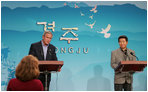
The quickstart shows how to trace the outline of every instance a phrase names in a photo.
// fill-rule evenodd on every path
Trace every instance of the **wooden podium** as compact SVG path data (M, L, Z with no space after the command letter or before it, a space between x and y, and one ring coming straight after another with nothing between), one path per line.
M144 70L144 69L147 65L147 61L121 61L116 69L116 71L120 71L119 70L123 72L133 71L134 72L140 72Z
M47 75L53 71L58 72L56 71L60 71L60 70L63 65L63 61L39 61L39 67L40 73L44 73L45 75L45 91L48 91L47 86Z
M46 71L46 70L51 72L52 71L56 71L60 70L63 65L63 61L39 61L39 70L42 71Z

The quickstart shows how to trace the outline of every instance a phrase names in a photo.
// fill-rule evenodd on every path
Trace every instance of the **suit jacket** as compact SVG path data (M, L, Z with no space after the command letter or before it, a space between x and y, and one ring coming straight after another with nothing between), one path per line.
M29 53L30 54L38 58L38 60L44 60L44 56L43 49L41 41L36 43L31 44L30 50ZM54 46L51 44L49 44L47 51L46 60L55 60L56 62L57 58L55 51L55 48L56 50L55 46Z
M127 48L127 55L125 55L121 49L120 47L119 49L112 51L111 56L111 67L115 70L118 66L118 64L122 61L136 61L136 57L130 54L132 52L134 54L136 53L134 51ZM130 83L134 82L133 81L133 72L127 72L115 71L114 83L117 84L124 84L125 82Z

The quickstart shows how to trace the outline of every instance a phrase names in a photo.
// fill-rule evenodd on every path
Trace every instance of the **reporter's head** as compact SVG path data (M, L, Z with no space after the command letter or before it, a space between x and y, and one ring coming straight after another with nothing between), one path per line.
M16 68L16 73L15 74L16 78L22 81L27 81L38 78L39 74L38 59L35 57L31 55L27 55L29 56L25 56L21 61Z

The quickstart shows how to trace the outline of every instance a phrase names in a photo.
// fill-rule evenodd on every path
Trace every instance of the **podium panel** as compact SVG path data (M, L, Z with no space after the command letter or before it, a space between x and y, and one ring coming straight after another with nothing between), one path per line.
M42 71L47 71L45 70L50 71L58 71L60 68L61 70L61 68L63 65L63 61L39 61L39 70Z
M125 72L132 71L136 72L140 72L144 70L144 69L147 65L147 61L121 61L119 65L116 70L116 71L120 71L118 70Z

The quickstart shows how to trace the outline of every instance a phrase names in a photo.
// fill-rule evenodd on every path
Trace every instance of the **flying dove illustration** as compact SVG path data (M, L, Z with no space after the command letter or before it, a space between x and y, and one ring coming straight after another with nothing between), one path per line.
M92 27L90 28L92 29L96 21L95 20L93 24L89 24L85 23L85 25Z
M88 17L92 19L93 19L93 15L91 16Z
M95 13L97 12L96 8L97 8L96 4L95 7L90 10L91 11Z
M85 15L81 12L80 11L81 16L83 16Z
M79 8L78 5L75 4L75 8Z
M111 25L109 23L106 29L103 29L103 27L101 32L97 31L99 33L105 34L104 35L105 38L109 38L111 35L111 33L106 33L109 32L109 31L111 27Z

